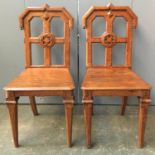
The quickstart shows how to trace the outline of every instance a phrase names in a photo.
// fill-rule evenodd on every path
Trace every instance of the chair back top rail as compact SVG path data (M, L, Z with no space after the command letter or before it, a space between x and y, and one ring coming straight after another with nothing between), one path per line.
M116 44L120 43L124 43L126 44L125 53L125 64L119 67L124 67L131 68L132 59L132 29L137 27L137 17L130 7L126 6L115 6L111 3L110 3L106 6L93 6L87 11L83 17L82 21L82 25L86 30L86 67L115 67L112 63L112 49ZM92 44L94 44L95 43L101 43L105 48L105 64L106 65L102 66L93 65L92 60ZM118 37L113 31L113 22L116 17L123 17L126 21L127 22L126 27L126 37ZM93 37L92 32L92 24L94 20L97 17L104 17L106 24L106 30L101 36L97 37Z
M73 19L69 12L63 7L49 7L49 4L45 4L41 7L29 7L23 12L19 18L20 28L24 30L24 34L25 54L25 66L26 68L33 67L65 67L69 68L70 64L70 31L73 27ZM64 63L61 65L52 65L52 57L51 59L52 47L56 44L64 44ZM31 45L33 44L37 44L43 47L44 51L44 61L43 65L32 65L32 50ZM51 32L51 19L55 17L60 17L64 23L64 36L62 37L57 37L52 33ZM35 37L31 36L31 28L30 24L31 20L35 17L39 17L42 21L43 25L43 31L39 36Z

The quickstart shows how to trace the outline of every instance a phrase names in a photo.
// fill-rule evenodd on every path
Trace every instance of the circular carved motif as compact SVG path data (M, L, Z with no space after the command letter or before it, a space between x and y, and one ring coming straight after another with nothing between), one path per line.
M43 33L45 34L41 34L39 38L40 38L40 45L44 47L50 47L54 45L55 43L55 36L51 33Z
M115 34L113 33L104 33L101 38L101 42L103 46L104 45L106 47L113 47L117 42L117 38Z

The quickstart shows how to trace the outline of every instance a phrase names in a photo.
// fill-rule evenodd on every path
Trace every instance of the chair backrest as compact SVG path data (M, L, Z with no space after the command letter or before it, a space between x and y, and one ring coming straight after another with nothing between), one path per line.
M72 17L66 9L62 7L49 7L46 3L44 6L40 7L28 7L22 14L19 18L20 25L21 29L24 29L24 33L25 39L24 37L25 51L25 66L26 68L31 67L69 67L70 65L70 30L72 29L73 25L73 19ZM51 51L52 47L56 44L61 44L59 43L64 44L64 64L60 65L52 65L51 60ZM44 51L44 61L43 65L32 65L32 50L31 45L33 44L37 44L43 47ZM62 37L57 37L52 33L51 32L51 21L53 17L59 17L64 23L64 36ZM42 21L43 25L43 33L36 37L31 36L31 28L30 24L31 20L35 17L39 17Z
M131 67L131 63L132 45L132 28L136 28L137 22L137 17L131 9L127 6L114 6L110 3L106 6L92 6L86 13L83 17L82 21L82 25L86 30L86 66L89 67L117 67L112 64L112 48L118 43L124 43L126 44L125 53L125 64L120 67ZM101 43L105 48L105 62L104 66L101 66L93 65L92 60L92 44L95 43ZM113 29L113 22L116 17L123 17L127 23L126 26L126 37L119 37L114 34ZM93 37L92 32L92 24L94 20L97 17L104 17L106 25L106 30L101 36L97 37Z

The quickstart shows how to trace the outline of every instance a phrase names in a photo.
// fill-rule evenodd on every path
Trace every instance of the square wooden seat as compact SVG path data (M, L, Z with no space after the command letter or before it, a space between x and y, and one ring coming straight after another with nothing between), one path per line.
M137 17L130 7L126 6L115 6L110 3L106 6L92 6L86 13L83 17L83 21L82 22L83 26L86 30L86 72L81 87L83 95L84 113L85 126L86 132L86 143L88 148L92 147L91 146L91 125L93 110L93 97L98 96L119 96L122 98L121 111L121 115L124 114L128 96L137 96L139 100L139 108L138 131L138 141L139 147L143 147L144 143L144 134L146 122L147 112L148 106L151 102L150 95L151 86L141 79L132 69L132 29L136 28L137 22ZM115 45L120 43L125 44L125 64L121 65L114 65L112 60L113 48ZM93 45L93 44L97 43L104 46L105 58L105 64L101 65L97 65L93 64L93 53L92 55ZM116 17L120 17L125 19L126 23L126 37L117 35L113 31L113 24ZM105 28L105 32L100 36L93 36L93 28L92 24L96 17L100 17L104 18L106 24Z
M65 68L29 68L25 70L17 77L17 78L9 83L4 89L7 91L41 91L46 90L44 91L57 90L73 90L74 88L74 83L70 74L69 69Z
M82 90L120 90L148 90L151 88L149 84L148 84L144 81L134 72L130 69L126 68L89 68L91 69L87 69L82 85Z
M66 121L67 141L68 146L71 146L72 132L72 112L74 100L73 89L74 91L74 83L71 76L70 71L70 32L73 26L73 18L65 8L61 7L60 8L56 7L50 7L46 4L41 7L31 7L26 9L22 14L19 19L21 29L24 29L24 34L25 56L25 70L18 76L12 81L6 85L4 89L6 93L6 101L9 112L11 123L15 147L19 147L18 138L18 120L17 105L19 97L24 96L29 96L30 102L31 107L34 114L35 115L39 114L38 113L35 100L35 96L59 96L63 97L65 108ZM64 44L64 48L63 53L64 56L62 65L58 65L52 64L52 47L56 44ZM44 54L43 58L44 62L43 65L34 65L32 61L32 44L36 44L42 47ZM54 17L61 18L64 24L64 36L62 37L55 36L51 30L52 24L51 24ZM31 36L31 20L36 17L42 20L43 29L42 33L38 36Z

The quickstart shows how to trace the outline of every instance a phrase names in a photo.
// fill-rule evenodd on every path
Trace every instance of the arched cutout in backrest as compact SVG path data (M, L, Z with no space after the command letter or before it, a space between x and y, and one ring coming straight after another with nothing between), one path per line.
M93 20L92 25L92 36L94 37L97 36L95 37L102 35L105 31L105 24L106 26L105 18L103 17L97 17Z
M30 23L31 37L36 37L40 35L43 31L43 26L42 21L40 17L35 17L31 19L33 20L30 21Z
M96 66L101 66L105 64L104 58L105 54L105 49L103 45L102 47L102 45L98 43L94 43L93 45L92 43L92 64Z
M64 24L63 20L59 17L54 17L53 19L52 17L51 24L51 32L57 37L63 37L64 35Z
M70 65L70 30L72 29L73 25L73 19L69 13L65 8L61 7L50 7L46 4L42 7L30 7L26 9L20 17L19 20L21 29L24 29L25 35L24 41L25 45L25 66L26 68L31 67L69 67ZM64 44L64 63L60 65L56 65L51 62L52 58L51 51L52 47L56 44ZM41 46L44 50L44 64L42 65L33 65L32 62L32 51L31 44L37 44ZM54 17L59 18L64 22L64 36L62 37L58 37L54 35L51 31L51 22ZM36 37L31 36L31 26L30 24L31 20L35 17L40 18L42 22L43 27L43 31L42 32L39 36L34 36Z
M113 21L113 31L116 35L118 37L126 37L126 29L127 23L124 17L116 17Z
M52 59L51 57L52 63L52 65L62 65L64 62L64 44L55 44L52 48L51 50L52 54Z
M92 64L92 44L97 43L101 43L105 48L105 65L102 67L114 67L114 65L112 63L112 49L116 44L120 43L124 43L126 44L125 53L125 64L121 66L124 67L131 67L131 63L132 45L132 29L135 28L136 28L137 22L137 17L131 9L127 6L113 6L111 3L106 6L94 6L89 9L83 17L82 24L84 29L85 28L87 30L86 33L86 41L87 39L86 46L86 66L89 67L99 67ZM104 17L106 22L106 30L101 36L97 37L93 37L92 32L92 24L95 18L97 18L98 17ZM126 21L126 37L120 37L116 35L113 31L113 22L116 17L123 17Z

